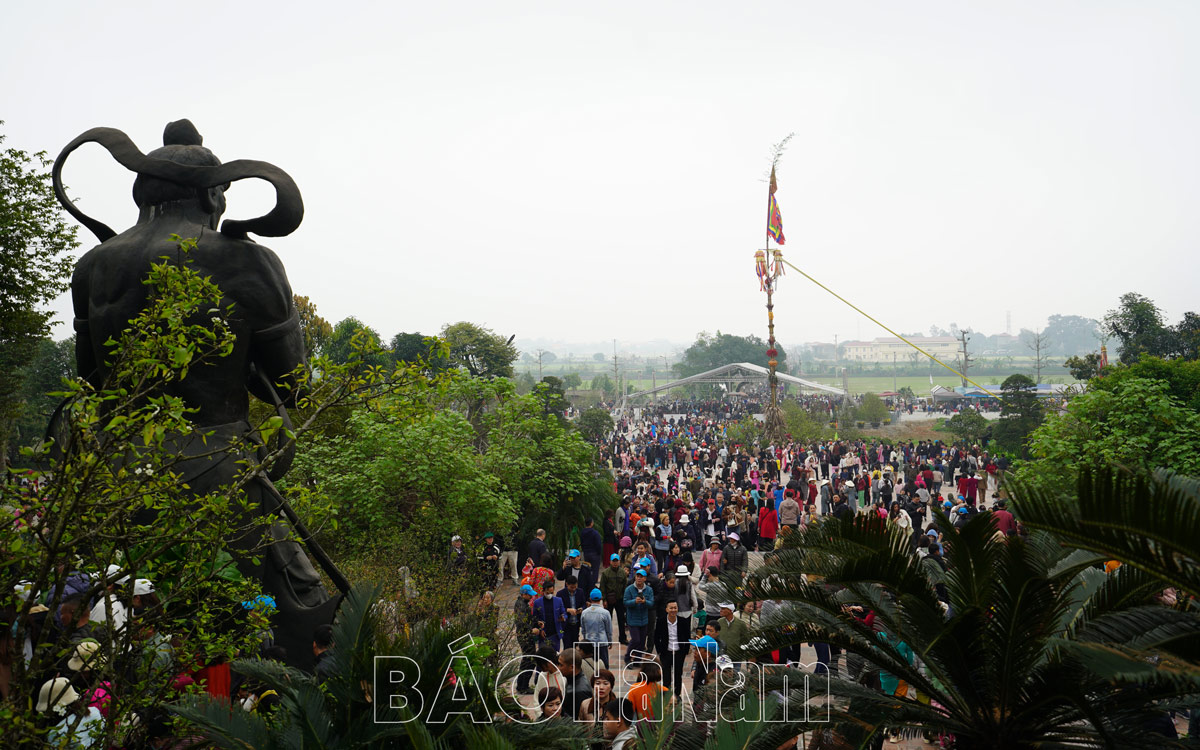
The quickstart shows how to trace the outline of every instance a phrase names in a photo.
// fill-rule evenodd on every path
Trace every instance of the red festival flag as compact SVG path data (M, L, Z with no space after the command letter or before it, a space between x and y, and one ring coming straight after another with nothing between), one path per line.
M785 245L785 239L782 228L782 220L775 196L777 186L774 166L772 168L769 187L769 205L768 234L780 245Z

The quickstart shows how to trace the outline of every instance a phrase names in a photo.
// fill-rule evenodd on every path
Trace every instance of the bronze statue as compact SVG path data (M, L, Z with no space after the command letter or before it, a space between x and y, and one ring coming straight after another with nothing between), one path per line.
M206 445L197 440L177 445L184 479L193 494L201 495L233 484L243 470L244 451L232 450L213 456L213 446L237 445L250 434L249 397L250 393L284 411L297 397L290 374L305 361L304 342L290 287L282 263L273 251L247 238L248 231L267 236L285 236L295 230L304 215L301 196L290 176L272 165L247 159L223 164L202 143L202 137L189 120L180 120L166 125L163 147L143 155L122 131L100 127L83 133L64 148L53 167L54 188L62 206L102 241L78 261L71 284L78 373L99 388L106 378L104 342L119 335L147 303L148 288L142 283L151 264L178 253L171 235L199 239L190 256L193 270L212 279L233 307L227 321L237 340L233 353L204 367L192 368L186 377L166 386L196 411L192 421L209 436ZM257 567L243 554L238 563L244 574L258 577L279 608L275 620L276 643L287 648L289 662L302 668L312 663L311 638L316 626L331 622L339 599L330 597L300 545L287 539L287 528L277 521L270 525L271 544ZM137 173L132 193L140 212L136 225L119 234L82 213L65 194L61 180L62 165L73 150L86 142L100 143L125 167ZM286 461L249 483L244 490L266 519L283 512L344 594L347 581L309 536L270 481L286 471ZM247 178L266 179L276 187L277 205L268 215L247 221L226 220L216 232L230 182ZM233 551L253 543L243 538L230 540Z

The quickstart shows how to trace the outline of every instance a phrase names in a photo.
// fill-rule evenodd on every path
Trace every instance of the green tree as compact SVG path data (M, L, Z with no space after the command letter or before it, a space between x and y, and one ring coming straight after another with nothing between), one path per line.
M1200 412L1200 362L1177 359L1164 359L1148 356L1131 365L1113 367L1107 370L1103 378L1090 382L1087 387L1091 390L1113 391L1121 384L1132 378L1143 378L1155 380L1165 383L1170 396L1193 411Z
M1200 315L1194 312L1186 312L1178 323L1173 329L1173 355L1191 361L1200 360Z
M513 377L513 362L517 360L518 354L510 339L506 339L487 328L468 322L459 322L443 328L441 337L447 343L449 360L474 377Z
M686 377L728 364L744 362L765 366L768 358L766 352L768 347L765 341L755 335L739 336L718 332L714 336L703 332L698 335L696 341L684 352L682 360L671 367L682 377ZM781 346L777 346L778 371L787 372L786 361L786 353Z
M544 376L533 392L542 404L546 413L555 415L560 418L564 418L568 403L565 397L565 386L562 380L555 376Z
M988 420L973 409L965 408L946 421L945 426L958 440L963 440L971 444L975 444L988 435L991 429Z
M130 627L115 631L98 625L90 631L106 653L123 656L93 665L92 679L122 685L111 719L100 724L95 746L142 745L145 738L129 734L131 724L115 721L134 707L149 714L161 709L183 664L194 657L205 662L227 658L249 645L254 618L233 624L226 614L259 592L256 584L240 576L224 546L234 535L245 539L248 554L262 554L261 527L245 519L260 518L260 508L250 508L238 486L181 501L178 445L201 436L186 405L169 388L189 371L227 355L235 345L217 287L189 269L164 263L153 266L145 281L152 291L150 303L110 345L106 360L110 375L96 388L80 378L56 386L70 392L54 431L55 442L33 455L47 473L31 472L43 484L37 493L24 494L14 483L0 483L0 506L20 509L20 522L0 525L0 543L8 558L0 582L4 604L14 606L12 643L24 643L31 630L33 608L40 605L58 613L72 575L86 603L97 599L115 579L102 576L114 564L128 577L153 579L160 602L130 613ZM45 728L33 711L40 685L74 653L76 629L85 620L64 610L65 627L42 627L29 663L21 658L10 660L11 675L6 676L7 699L0 708L7 746L44 746ZM22 578L29 595L20 601L8 594ZM149 637L156 632L170 635L181 650L173 657L168 637ZM59 354L50 352L48 370L56 370ZM214 448L214 460L238 460Z
M1046 328L1042 331L1049 343L1047 353L1063 356L1073 355L1089 351L1094 347L1099 329L1098 321L1078 315L1056 315L1049 316Z
M1169 330L1165 324L1161 311L1148 297L1131 292L1120 297L1120 305L1106 314L1103 322L1105 332L1119 340L1121 352L1120 361L1126 364L1136 362L1143 354L1153 356L1166 356L1171 348Z
M1029 447L1034 460L1018 467L1018 476L1033 489L1067 495L1075 485L1079 472L1084 469L1098 470L1106 467L1122 466L1143 474L1162 468L1190 475L1200 474L1200 414L1182 404L1170 394L1168 382L1140 377L1125 377L1111 388L1091 389L1071 399L1063 413L1052 414L1029 437Z
M593 442L601 442L613 429L614 423L610 413L606 409L595 407L583 411L578 420L578 429L585 438Z
M491 528L508 528L516 519L517 509L475 449L476 430L464 414L452 409L434 409L428 405L404 405L407 394L380 400L375 409L355 411L349 419L347 434L312 445L297 457L292 484L316 483L331 513L335 513L341 539L322 537L343 550L351 549L373 536L373 544L399 547L409 529L420 532L431 527L444 526L444 539L432 540L438 548L448 543L451 533L476 536ZM444 524L446 518L456 520L453 530Z
M857 410L857 419L871 424L877 426L890 416L887 406L880 397L872 393L867 393L862 398Z
M325 348L325 353L331 361L337 364L345 364L354 358L355 350L367 347L371 349L370 364L382 366L386 361L379 333L356 318L352 316L339 321L334 327Z
M535 387L537 383L531 372L526 371L519 374L514 381L518 394L523 395L530 393Z
M572 372L567 374L563 378L563 383L566 389L578 389L582 384L582 377L577 373Z
M401 332L394 335L390 342L389 349L395 361L410 362L410 363L420 361L427 356L430 348L430 343L426 337L419 333L407 333Z
M604 394L606 398L610 398L614 396L616 392L616 387L613 382L611 377L606 373L601 373L593 378L591 382L591 389L600 391Z
M728 426L725 441L732 446L737 445L749 448L759 443L764 435L764 423L752 416L748 415Z
M1064 366L1068 369L1072 377L1081 381L1087 381L1096 376L1099 372L1101 359L1099 354L1094 352L1090 352L1081 357L1075 356L1068 357L1064 362Z
M311 360L316 356L323 353L333 334L333 328L326 320L317 313L316 306L307 296L293 295L293 300L299 317L301 329L303 333L307 358Z
M14 446L30 446L40 441L50 424L52 413L62 401L62 396L51 394L64 392L63 380L75 377L75 340L73 336L57 342L47 338L39 340L33 358L22 370L23 383L19 397L23 407L19 416L14 421ZM13 462L20 462L21 458L15 457Z
M787 432L794 440L806 442L824 439L832 434L826 427L826 420L824 415L815 415L794 401L786 400L781 404Z
M606 355L601 352L597 352L592 355L593 361L602 363L606 361Z
M1001 386L1001 415L993 430L992 435L1001 448L1024 457L1028 456L1026 441L1029 434L1043 421L1043 410L1037 399L1034 382L1026 376L1019 374L1014 374L1005 379Z
M78 246L76 226L68 223L53 193L50 170L52 163L43 151L32 155L15 148L4 148L0 153L0 470L7 466L15 423L23 409L20 397L26 364L33 358L39 341L48 335L52 313L44 307L67 288L73 265L72 253ZM6 140L0 134L0 146Z

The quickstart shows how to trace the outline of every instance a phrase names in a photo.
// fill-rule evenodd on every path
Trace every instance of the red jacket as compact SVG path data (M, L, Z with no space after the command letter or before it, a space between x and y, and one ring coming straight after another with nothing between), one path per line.
M773 538L777 537L778 527L778 520L775 509L769 506L760 510L758 524L760 537Z

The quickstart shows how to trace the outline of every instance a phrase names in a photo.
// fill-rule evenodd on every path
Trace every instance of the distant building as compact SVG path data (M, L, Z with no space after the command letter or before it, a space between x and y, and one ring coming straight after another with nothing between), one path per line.
M836 359L836 347L834 343L820 342L806 342L803 346L803 350L808 357L815 360L832 360Z
M905 358L915 350L906 342L896 337L881 337L868 341L848 341L841 345L844 360L867 362L889 362ZM953 357L959 347L959 341L952 336L938 337L910 336L908 340L935 357L942 358Z

